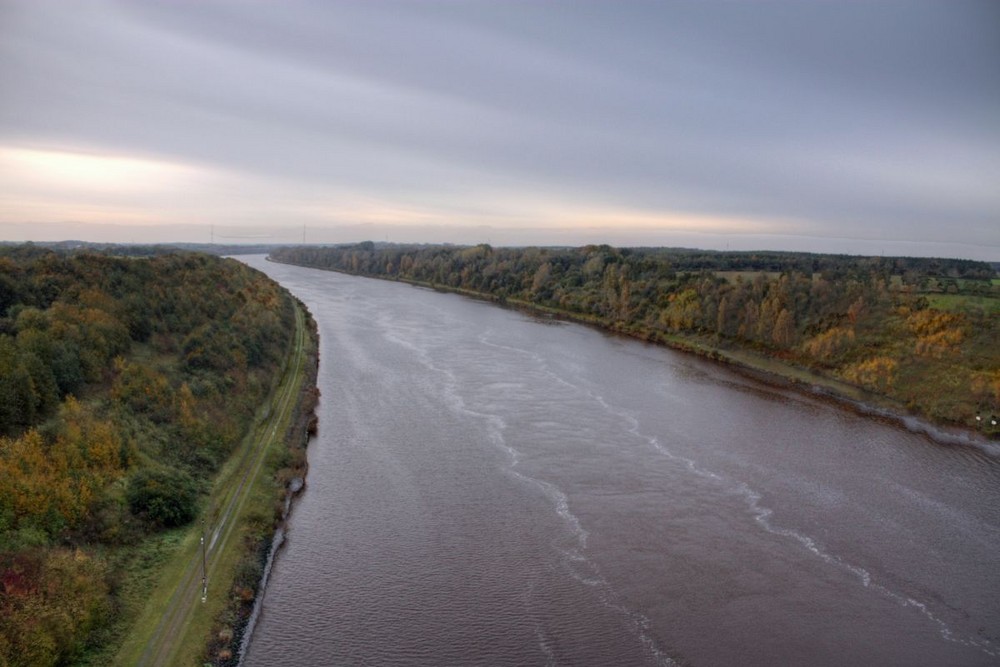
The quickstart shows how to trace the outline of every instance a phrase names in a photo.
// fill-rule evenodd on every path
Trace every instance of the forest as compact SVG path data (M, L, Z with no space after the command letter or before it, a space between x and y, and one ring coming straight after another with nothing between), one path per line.
M938 423L976 427L994 435L1000 432L989 421L1000 409L1000 281L993 265L969 260L892 257L864 257L783 252L727 252L658 248L614 248L606 245L577 248L510 248L375 244L370 242L332 247L287 247L273 251L272 260L406 282L457 291L571 318L650 341L661 342L713 355L719 351L747 351L785 367L798 368L858 390L865 399L883 398L889 405Z
M267 397L288 353L295 318L292 297L266 276L234 260L176 251L149 257L125 257L93 252L59 252L28 245L0 247L0 666L69 664L106 638L127 610L122 601L130 584L125 573L146 567L138 559L145 540L193 520L211 477L248 430L258 405Z

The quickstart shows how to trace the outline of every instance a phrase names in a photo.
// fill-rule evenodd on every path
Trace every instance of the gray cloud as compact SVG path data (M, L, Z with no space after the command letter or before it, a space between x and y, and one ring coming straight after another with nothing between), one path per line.
M434 214L531 217L533 201L616 210L771 221L800 236L1000 244L1000 12L992 2L762 3L405 1L401 2L95 2L78 4L0 0L0 144L36 146L77 146L164 157L295 184L316 193L351 191Z

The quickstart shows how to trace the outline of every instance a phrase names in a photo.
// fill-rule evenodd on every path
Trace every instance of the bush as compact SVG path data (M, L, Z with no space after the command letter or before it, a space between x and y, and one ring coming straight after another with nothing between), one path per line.
M177 469L165 468L161 469L146 469L136 472L129 481L127 500L132 513L143 518L151 524L167 528L181 526L191 521L196 516L198 491L197 484L191 476Z

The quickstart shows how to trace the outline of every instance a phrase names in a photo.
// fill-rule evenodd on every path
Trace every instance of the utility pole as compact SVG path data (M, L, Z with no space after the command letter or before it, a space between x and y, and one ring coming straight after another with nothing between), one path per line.
M203 561L202 591L202 595L201 599L202 603L205 603L207 599L207 548L205 536L205 521L202 517L202 527L201 542Z

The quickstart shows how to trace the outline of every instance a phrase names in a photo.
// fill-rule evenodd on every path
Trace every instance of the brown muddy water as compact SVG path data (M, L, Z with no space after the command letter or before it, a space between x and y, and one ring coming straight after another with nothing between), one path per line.
M398 284L269 263L257 256L245 261L269 273L306 303L320 325L320 433L310 446L308 486L292 511L284 546L277 556L244 664L250 667L277 665L1000 665L1000 452L991 444L942 444L880 419L859 415L818 399L756 383L707 361L574 325L553 324L466 298Z

